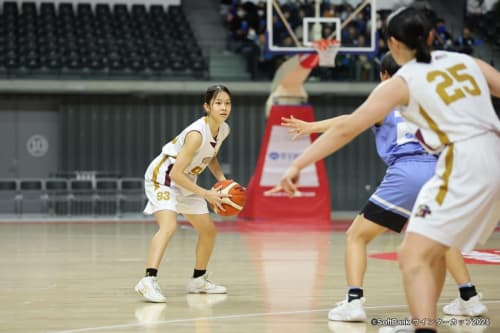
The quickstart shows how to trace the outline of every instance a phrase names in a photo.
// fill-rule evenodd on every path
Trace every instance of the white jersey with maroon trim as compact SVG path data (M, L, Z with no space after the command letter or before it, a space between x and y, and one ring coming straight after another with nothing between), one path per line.
M172 187L173 183L170 179L169 173L179 152L184 144L187 134L193 131L199 132L202 136L202 141L201 145L184 171L187 176L195 182L199 174L204 171L210 162L217 154L223 141L226 139L230 132L229 125L225 122L220 125L219 132L215 138L212 135L206 117L202 117L191 124L187 127L177 136L171 141L164 145L162 149L162 153L155 158L149 165L144 176L146 180L152 180L155 186L163 185ZM181 188L183 194L188 196L191 192Z

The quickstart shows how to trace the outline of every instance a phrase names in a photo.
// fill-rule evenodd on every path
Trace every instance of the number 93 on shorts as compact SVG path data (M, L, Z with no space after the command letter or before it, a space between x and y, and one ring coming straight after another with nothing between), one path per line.
M184 195L181 190L175 186L167 186L153 183L152 181L145 181L145 190L148 201L145 210L144 208L144 213L149 215L161 210L168 210L183 214L208 214L208 209L206 201L201 196L191 193L188 195Z

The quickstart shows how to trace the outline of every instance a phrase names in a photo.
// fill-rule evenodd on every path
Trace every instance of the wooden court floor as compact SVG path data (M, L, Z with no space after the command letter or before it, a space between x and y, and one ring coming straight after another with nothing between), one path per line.
M149 241L156 228L154 222L59 222L0 223L0 332L173 332L177 333L282 332L312 332L361 333L377 332L379 327L370 321L402 319L408 316L399 272L395 261L389 260L402 237L392 233L384 234L369 247L369 254L383 259L370 257L365 287L366 305L369 322L355 324L328 322L327 311L344 298L343 247L344 231L347 223L337 222L324 226L301 226L275 222L255 222L227 221L218 223L219 231L216 248L209 268L212 280L227 286L229 293L225 295L189 295L184 292L185 283L192 273L196 232L183 222L178 229L160 269L160 284L168 299L166 304L145 303L132 289L143 273L144 262ZM477 322L465 322L452 326L446 324L451 318L440 314L443 323L438 332L500 332L500 232L497 231L481 249L490 249L478 255L478 263L469 266L473 279L489 308L488 316ZM441 305L456 297L456 287L449 277L440 301Z

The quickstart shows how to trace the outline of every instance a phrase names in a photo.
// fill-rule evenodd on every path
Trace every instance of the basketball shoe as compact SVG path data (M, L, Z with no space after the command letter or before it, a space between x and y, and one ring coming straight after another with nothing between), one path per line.
M449 315L472 316L480 316L487 313L487 308L481 301L481 294L476 294L478 295L472 297L466 301L459 297L443 307L443 312Z
M151 302L158 303L162 303L166 302L166 298L162 293L159 285L157 277L148 276L142 278L135 287L135 291L141 295L147 300Z
M359 299L355 299L350 302L347 301L347 299L341 302L337 303L337 306L331 310L328 315L328 319L332 321L342 321L353 322L366 321L367 317L366 313L363 307L365 300L364 296Z
M192 278L188 281L186 289L188 293L196 293L217 294L225 294L227 291L226 287L217 285L214 283L208 280L208 274L204 274L204 275L196 278Z

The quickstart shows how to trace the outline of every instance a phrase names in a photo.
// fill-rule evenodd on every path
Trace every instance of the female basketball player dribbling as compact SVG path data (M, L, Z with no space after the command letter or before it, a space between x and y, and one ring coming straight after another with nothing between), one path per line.
M231 94L227 87L219 84L207 88L203 105L206 115L191 124L170 142L163 146L162 151L149 165L145 174L145 189L148 200L144 213L154 215L159 228L151 241L147 259L145 276L135 285L135 290L150 302L166 302L166 297L162 294L157 278L158 270L166 248L176 229L177 214L183 214L199 234L195 252L196 258L193 276L189 279L186 290L190 293L206 293L217 294L226 293L226 287L214 284L207 279L206 269L215 243L216 229L207 209L207 201L223 211L222 199L229 196L220 193L215 189L206 190L196 184L197 177L207 166L218 182L226 179L217 158L217 154L223 141L229 136L230 129L226 121L231 112Z
M489 94L500 97L500 73L485 62L463 54L441 51L430 52L427 41L430 29L426 17L417 9L410 7L393 12L388 21L388 44L392 55L401 68L392 78L378 85L363 104L351 114L337 117L337 121L293 162L284 174L279 186L291 196L297 191L300 170L338 150L399 106L404 119L418 127L415 135L428 151L440 154L434 175L421 189L410 217L406 234L398 252L398 258L410 312L415 324L415 332L425 333L436 332L437 301L442 291L446 269L445 254L450 247L456 247L465 252L472 250L476 244L485 242L497 225L500 215L500 125ZM394 328L390 332L413 332L412 327Z

